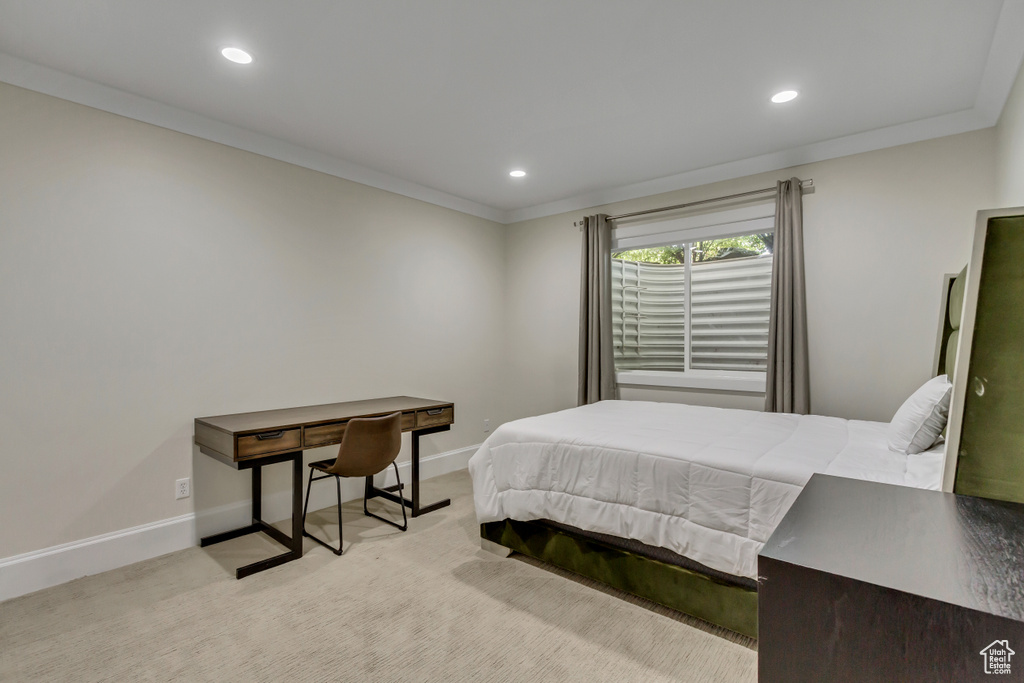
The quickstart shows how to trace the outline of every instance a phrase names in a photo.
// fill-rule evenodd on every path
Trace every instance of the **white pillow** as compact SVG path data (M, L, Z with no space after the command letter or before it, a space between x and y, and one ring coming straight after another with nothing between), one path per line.
M928 381L910 396L895 413L888 431L888 445L891 450L911 454L920 453L932 447L938 439L947 422L952 387L946 375L941 375Z

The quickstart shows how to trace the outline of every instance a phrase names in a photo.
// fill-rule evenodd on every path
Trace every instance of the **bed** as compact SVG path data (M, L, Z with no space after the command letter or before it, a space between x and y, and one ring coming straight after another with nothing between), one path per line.
M895 453L887 447L887 424L818 416L804 416L642 401L603 401L594 404L507 423L495 431L470 461L476 511L485 539L578 571L558 555L557 546L570 539L542 538L549 535L582 536L587 553L615 548L709 577L713 585L702 585L702 591L715 593L756 592L757 553L814 472L938 490L945 456L941 445L915 455ZM755 627L750 617L737 621L714 611L695 615L750 635ZM555 557L544 557L537 543L554 546ZM747 602L740 593L724 602ZM536 528L508 522L540 522Z
M641 401L605 401L511 422L498 428L469 461L476 511L485 547L491 544L529 555L746 635L757 637L757 554L810 477L817 472L886 483L938 490L942 482L945 446L941 443L911 454L890 450L890 424L884 423ZM944 346L951 331L947 313L936 356L951 359ZM943 300L951 290L947 279Z

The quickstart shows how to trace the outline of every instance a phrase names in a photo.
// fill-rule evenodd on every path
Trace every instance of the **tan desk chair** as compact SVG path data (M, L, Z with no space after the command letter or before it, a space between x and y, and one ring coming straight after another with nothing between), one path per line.
M340 484L340 477L367 477L367 489L372 485L372 476L383 471L391 464L394 468L398 485L396 493L401 499L403 488L395 461L401 447L401 413L397 412L386 416L369 418L352 418L347 424L337 457L334 461L328 460L310 463L310 476L303 513L303 534L331 550L337 555L342 555L342 506ZM311 486L312 482L332 477L336 480L338 503L339 545L337 549L306 531L305 524ZM404 503L402 507L403 523L399 524L369 512L364 498L364 513L404 531L408 528ZM322 472L324 476L314 477L314 471Z

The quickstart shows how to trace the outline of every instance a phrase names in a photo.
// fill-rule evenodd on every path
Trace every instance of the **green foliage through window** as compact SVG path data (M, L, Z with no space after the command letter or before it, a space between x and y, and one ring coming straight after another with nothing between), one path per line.
M769 255L773 252L773 232L693 242L686 244L637 249L613 253L611 257L627 261L663 264L685 264L685 249L689 246L693 263L697 263L754 256Z

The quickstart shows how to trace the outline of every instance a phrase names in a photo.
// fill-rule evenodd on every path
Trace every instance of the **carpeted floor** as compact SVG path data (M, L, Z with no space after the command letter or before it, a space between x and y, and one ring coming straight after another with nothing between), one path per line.
M504 560L480 550L468 474L465 470L424 482L424 500L450 495L453 505L411 521L406 534L363 516L360 500L344 505L346 552L339 558L307 539L304 558L236 582L233 568L280 551L278 546L260 536L249 536L204 549L196 547L0 603L0 680L7 681L466 681L755 681L756 653L753 642L649 603L515 556ZM337 538L337 526L329 524L333 508L309 517L331 538Z

